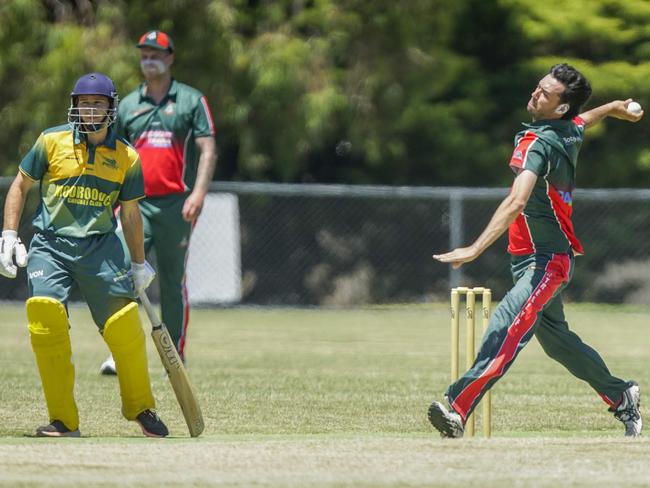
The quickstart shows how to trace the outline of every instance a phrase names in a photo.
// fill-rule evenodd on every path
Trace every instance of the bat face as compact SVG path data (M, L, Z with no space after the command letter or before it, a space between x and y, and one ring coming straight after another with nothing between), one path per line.
M161 333L157 335L157 346L163 360L163 364L168 373L171 373L170 369L177 370L183 367L182 363L176 350L166 329L163 329L164 323L159 326L154 328L154 333L160 329Z
M196 438L204 431L204 423L200 407L183 364L178 354L167 329L158 317L146 294L142 292L139 297L152 325L152 338L168 376L170 382L182 412L191 436Z
M196 437L200 435L204 429L204 423L200 407L197 400L188 378L187 373L165 326L161 323L159 326L153 327L152 336L162 362L168 374L170 382L180 406L191 436Z

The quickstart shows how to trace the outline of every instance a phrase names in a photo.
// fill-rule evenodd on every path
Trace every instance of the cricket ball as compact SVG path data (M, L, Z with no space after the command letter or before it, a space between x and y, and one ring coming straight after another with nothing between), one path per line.
M627 111L631 113L636 115L640 113L641 113L642 109L641 105L639 103L632 101L634 102L630 102L627 108Z

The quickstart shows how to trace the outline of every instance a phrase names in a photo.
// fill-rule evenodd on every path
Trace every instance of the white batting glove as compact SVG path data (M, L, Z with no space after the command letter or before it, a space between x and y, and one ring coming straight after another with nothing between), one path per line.
M144 263L140 263L132 262L131 265L133 282L136 296L138 296L151 284L155 277L156 273L149 263L145 259Z
M27 265L27 252L25 247L18 236L16 231L12 230L4 230L0 239L0 275L10 278L15 278L17 274L17 266L24 267ZM15 265L14 262L14 255L15 257Z

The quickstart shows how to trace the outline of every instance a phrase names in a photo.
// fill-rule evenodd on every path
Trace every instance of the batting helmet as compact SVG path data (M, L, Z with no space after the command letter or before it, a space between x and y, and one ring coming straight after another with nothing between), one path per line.
M68 122L74 126L79 132L86 133L96 132L113 124L116 119L119 100L115 86L111 79L102 73L89 73L79 78L75 84L71 94L71 103L68 113ZM82 95L96 95L108 97L109 103L109 109L84 108L84 115L90 116L97 115L100 110L104 113L105 117L100 124L81 123L80 110L78 106L78 97Z

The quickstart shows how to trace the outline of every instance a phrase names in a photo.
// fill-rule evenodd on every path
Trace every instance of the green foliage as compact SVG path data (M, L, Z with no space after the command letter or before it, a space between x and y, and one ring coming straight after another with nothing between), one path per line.
M650 87L645 83L650 73L650 4L642 0L548 0L417 0L406 2L344 0L288 0L276 1L212 0L57 2L7 0L0 5L0 121L0 172L10 175L43 128L64 122L70 88L78 76L92 70L104 71L115 80L122 97L141 83L135 42L144 31L157 28L170 32L176 44L175 77L202 90L209 97L216 119L220 152L219 179L405 184L506 185L511 178L505 166L519 122L527 120L525 105L532 88L553 62L568 61L586 73L595 88L589 107L612 99L634 97L644 105L650 104ZM589 172L581 169L580 182L583 186L644 186L650 184L650 159L641 136L648 123L631 126L619 121L608 121L590 135L582 157L590 161Z

